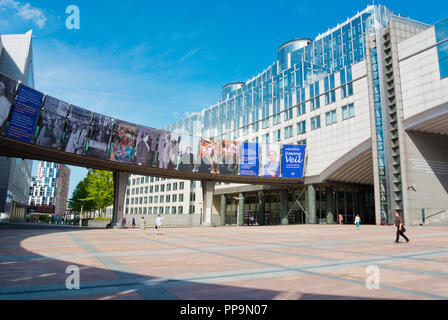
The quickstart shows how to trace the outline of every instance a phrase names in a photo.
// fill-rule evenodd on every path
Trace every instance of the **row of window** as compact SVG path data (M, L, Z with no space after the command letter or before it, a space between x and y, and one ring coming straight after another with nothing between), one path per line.
M126 198L126 203L127 205L142 204L162 203L167 202L165 203L176 202L183 202L184 200L184 195L182 194L176 195L178 194L174 194L174 195L159 196L155 196L131 198ZM195 201L195 196L190 195L190 201Z
M172 184L170 183L166 185L160 185L140 187L130 189L129 187L127 190L127 195L135 195L153 193L164 192L177 191L178 189L178 183L174 183ZM184 182L180 182L179 185L179 189L180 191L184 190Z
M183 214L183 206L177 206L179 207L173 206L168 206L166 207L154 207L126 208L125 214L137 215L156 214Z
M444 78L448 77L448 41L446 41L448 38L448 18L447 18L434 25L435 26L436 40L438 44L437 47L439 63L440 71L440 78ZM439 43L443 41L446 42Z

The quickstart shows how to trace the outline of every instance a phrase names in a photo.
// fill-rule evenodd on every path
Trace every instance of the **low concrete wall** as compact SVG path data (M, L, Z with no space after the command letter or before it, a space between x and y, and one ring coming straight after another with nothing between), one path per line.
M101 228L105 229L110 222L111 221L107 221L97 220L98 221L93 220L89 220L88 223L88 227L91 228Z
M163 219L163 226L170 227L176 227L201 226L201 215L197 214L183 214L181 215L162 215ZM157 216L155 215L126 215L126 227L132 227L132 219L135 218L136 227L140 227L141 222L141 218L144 217L147 226L154 226ZM212 214L212 223L215 227L221 225L220 221L220 216L216 214Z

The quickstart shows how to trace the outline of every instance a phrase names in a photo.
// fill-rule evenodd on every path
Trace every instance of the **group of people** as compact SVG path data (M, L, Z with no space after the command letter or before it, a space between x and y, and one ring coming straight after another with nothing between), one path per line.
M157 235L160 235L162 230L162 226L164 218L159 214L158 213L155 223L155 228L157 231ZM146 235L147 234L146 229L146 222L143 216L141 219L140 227L142 235ZM132 228L135 228L136 226L135 218L132 218ZM124 226L125 226L127 222L125 217L124 219L123 217L122 224Z
M400 236L404 238L407 244L408 243L410 242L409 238L405 235L406 229L404 225L403 220L401 216L397 211L395 215L396 217L394 225L396 229L396 239L393 244L398 244ZM360 228L361 219L359 215L360 214L357 214L354 221L354 224L356 224L357 230L358 232ZM342 214L338 214L338 224L343 224L343 219L344 221Z

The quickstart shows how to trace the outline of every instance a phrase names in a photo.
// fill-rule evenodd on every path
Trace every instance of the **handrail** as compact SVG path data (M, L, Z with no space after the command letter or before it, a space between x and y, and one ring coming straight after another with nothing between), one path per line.
M446 210L442 210L444 211L441 211L427 217L424 217L427 219L435 216L446 212Z

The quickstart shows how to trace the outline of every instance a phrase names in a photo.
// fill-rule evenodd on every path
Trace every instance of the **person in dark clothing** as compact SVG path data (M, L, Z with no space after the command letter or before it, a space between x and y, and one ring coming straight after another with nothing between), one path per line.
M395 226L397 229L396 235L396 239L394 243L397 244L399 243L399 237L402 236L406 241L406 243L409 243L410 240L406 237L404 233L406 230L403 224L403 221L399 213L397 211L396 213L396 217Z
M180 158L180 160L178 170L183 171L187 171L192 172L194 169L195 164L194 163L194 156L191 152L191 148L187 146L186 151Z

